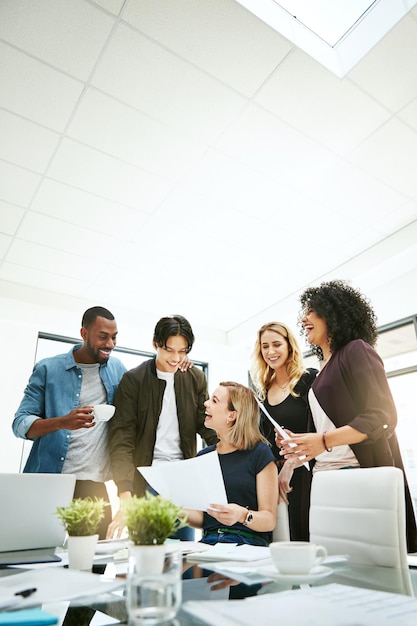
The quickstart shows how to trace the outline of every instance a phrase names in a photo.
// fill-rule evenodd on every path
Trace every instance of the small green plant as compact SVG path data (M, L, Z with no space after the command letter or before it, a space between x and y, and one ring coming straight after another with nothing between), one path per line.
M96 534L100 523L104 516L104 509L106 502L101 498L88 498L82 499L78 498L73 500L67 507L57 507L56 513L63 523L67 531L69 536L87 536Z
M133 496L132 499L125 502L123 506L129 537L136 545L152 545L163 544L165 540L179 529L186 526L187 516L185 510L176 505L171 501L163 498L159 495L156 496L146 493L144 497L139 497Z

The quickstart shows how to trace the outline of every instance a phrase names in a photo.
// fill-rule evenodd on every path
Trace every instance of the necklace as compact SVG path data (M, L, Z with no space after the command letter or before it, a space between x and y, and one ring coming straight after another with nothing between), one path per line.
M283 387L276 381L277 386L278 386L281 391L281 398L283 398L286 394L289 384L289 380Z

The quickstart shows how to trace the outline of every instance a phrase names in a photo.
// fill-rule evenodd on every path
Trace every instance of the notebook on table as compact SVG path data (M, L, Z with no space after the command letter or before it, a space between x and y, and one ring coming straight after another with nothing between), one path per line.
M57 506L66 506L72 501L75 485L75 476L68 474L54 474L0 473L0 501L2 511L0 517L0 565L17 565L61 560L55 554L55 548L64 544L66 534L65 529L55 512Z

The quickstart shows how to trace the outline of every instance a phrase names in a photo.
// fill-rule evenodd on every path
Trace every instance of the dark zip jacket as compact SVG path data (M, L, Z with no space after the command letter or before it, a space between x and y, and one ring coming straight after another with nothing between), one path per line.
M166 382L157 377L154 357L124 374L115 395L114 403L116 407L115 415L110 422L109 447L112 466L113 478L118 488L118 493L129 491L135 495L141 496L145 494L146 482L136 468L140 466L150 466L152 462L158 424ZM200 435L207 444L217 443L216 431L204 427L205 415L204 402L208 399L207 383L204 373L196 366L184 372L177 371L174 377L174 383L181 448L184 460L196 456L197 448L196 433Z

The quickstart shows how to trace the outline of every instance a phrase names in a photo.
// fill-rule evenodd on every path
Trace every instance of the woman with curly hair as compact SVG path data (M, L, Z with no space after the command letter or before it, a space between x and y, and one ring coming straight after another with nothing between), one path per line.
M302 332L321 362L321 371L311 386L308 396L310 418L308 432L304 434L292 434L291 440L279 440L284 458L294 460L303 455L309 460L315 460L313 472L324 470L360 467L395 466L404 470L395 429L397 422L396 410L382 361L374 348L377 339L376 316L369 302L365 296L342 280L334 280L307 289L300 295ZM411 498L406 481L407 540L409 551L417 551L416 525ZM289 443L297 444L292 449Z
M251 377L260 400L271 417L284 428L296 433L304 433L307 429L307 393L318 372L315 368L305 369L302 354L295 336L286 324L279 322L270 322L262 326L258 331L252 358ZM293 461L283 461L276 443L274 427L261 411L260 422L261 431L271 445L279 471L279 498L288 504L290 535L291 540L308 541L309 537L308 520L308 506L311 480L311 472L303 466L296 468L293 473Z

